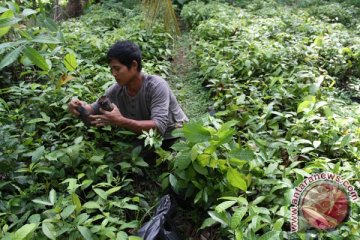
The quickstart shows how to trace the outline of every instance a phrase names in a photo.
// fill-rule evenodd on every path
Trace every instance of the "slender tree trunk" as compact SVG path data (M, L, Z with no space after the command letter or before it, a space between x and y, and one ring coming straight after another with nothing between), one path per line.
M59 0L55 0L54 3L54 9L53 7L54 11L54 15L53 20L55 21L59 19L60 15L60 9Z
M69 0L67 6L67 13L69 17L76 17L80 16L83 12L83 9L81 0Z

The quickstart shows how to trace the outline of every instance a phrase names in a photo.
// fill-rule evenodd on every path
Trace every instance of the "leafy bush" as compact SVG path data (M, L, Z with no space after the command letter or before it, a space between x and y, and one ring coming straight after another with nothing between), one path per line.
M359 133L358 111L356 107L347 107L347 103L336 98L335 83L347 85L349 76L359 79L358 70L353 64L359 64L358 49L359 39L355 32L338 23L327 23L312 17L307 9L299 9L278 5L273 1L251 3L246 6L246 11L233 6L220 4L221 14L209 11L201 12L208 6L200 3L190 3L183 8L182 16L193 16L187 18L193 28L192 56L196 59L198 76L213 94L214 106L217 111L216 118L186 125L180 135L187 139L174 147L179 152L172 161L173 169L168 178L169 183L181 193L203 206L212 206L209 211L209 218L204 221L203 228L219 223L228 231L227 237L234 239L254 239L258 237L262 239L290 239L304 236L300 233L291 235L286 233L289 229L289 208L293 189L306 177L313 173L324 171L332 171L348 178L359 175L357 168ZM335 233L314 233L329 238L340 236L356 239L359 235L351 230L356 229L358 203L352 203L352 216L346 224L338 228ZM232 184L232 176L238 184ZM275 12L281 12L281 16Z

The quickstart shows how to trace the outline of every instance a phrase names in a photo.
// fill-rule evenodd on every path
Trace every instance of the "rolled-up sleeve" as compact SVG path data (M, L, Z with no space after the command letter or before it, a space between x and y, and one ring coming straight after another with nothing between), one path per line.
M151 118L155 123L157 128L161 135L163 135L166 131L168 123L169 108L170 100L170 92L169 87L165 81L161 82L152 88L150 108L151 114Z

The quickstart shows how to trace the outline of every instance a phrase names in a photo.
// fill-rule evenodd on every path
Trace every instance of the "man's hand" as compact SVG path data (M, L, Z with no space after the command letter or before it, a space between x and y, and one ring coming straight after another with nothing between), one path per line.
M74 98L69 102L68 107L68 111L75 116L79 117L80 113L77 111L77 107L83 106L84 108L86 104L86 103L82 101L81 101L78 99Z
M99 111L103 114L101 115L90 115L89 117L91 121L91 124L96 126L98 127L110 125L115 125L120 126L122 125L122 121L125 119L121 113L120 112L118 108L115 104L112 104L113 108L113 110L111 111L106 111L100 108Z

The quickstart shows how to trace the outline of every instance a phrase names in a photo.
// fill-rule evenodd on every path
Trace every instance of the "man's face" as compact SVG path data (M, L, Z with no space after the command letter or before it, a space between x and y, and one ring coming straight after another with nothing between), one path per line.
M114 77L119 85L124 86L128 84L135 76L137 72L137 67L136 63L131 65L130 69L125 65L121 63L116 59L111 59L109 66L110 66L111 72Z

